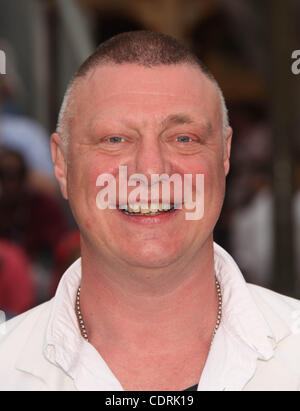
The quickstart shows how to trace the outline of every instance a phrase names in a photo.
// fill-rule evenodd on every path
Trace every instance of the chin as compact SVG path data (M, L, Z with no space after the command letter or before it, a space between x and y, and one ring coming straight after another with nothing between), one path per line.
M131 253L127 251L125 258L130 265L148 268L162 268L172 264L179 258L181 254L181 250L175 248L149 245L148 246L144 244L144 245Z

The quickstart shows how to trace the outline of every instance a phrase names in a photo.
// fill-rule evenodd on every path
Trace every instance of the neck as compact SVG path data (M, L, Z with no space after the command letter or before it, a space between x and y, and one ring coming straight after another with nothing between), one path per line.
M95 261L89 254L88 248L83 244L82 249L82 261L81 310L89 340L95 347L103 348L108 346L131 347L134 352L158 352L162 354L164 350L169 353L180 351L185 347L202 346L207 348L210 344L217 318L218 306L214 272L213 242L211 238L195 256L187 261L178 261L172 266L151 270L143 268L119 266L117 271L115 264L108 264L104 261Z

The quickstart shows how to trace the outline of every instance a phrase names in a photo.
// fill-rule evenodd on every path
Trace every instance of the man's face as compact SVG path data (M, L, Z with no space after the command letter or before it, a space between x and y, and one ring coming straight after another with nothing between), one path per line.
M186 64L148 68L132 64L120 65L105 65L90 72L76 90L76 105L69 144L66 181L65 190L86 247L99 255L135 266L150 267L164 267L181 259L190 258L201 249L206 242L212 240L212 233L220 212L224 198L225 180L229 165L228 161L230 141L230 135L226 146L222 134L222 120L219 97L214 85L197 68ZM205 188L205 205L204 216L201 220L187 221L185 209L158 216L132 217L117 209L98 210L95 200L99 191L96 182L99 174L108 173L114 176L118 185L119 166L127 166L128 177L134 173L142 173L150 179L151 174L180 174L183 180L185 174L192 174L194 183L196 174L204 174Z

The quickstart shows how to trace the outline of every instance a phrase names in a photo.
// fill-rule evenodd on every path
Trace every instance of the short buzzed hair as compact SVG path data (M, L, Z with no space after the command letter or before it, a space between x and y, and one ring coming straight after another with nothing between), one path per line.
M92 69L100 64L111 63L118 64L131 63L150 68L162 65L171 65L183 63L187 63L198 66L209 76L212 76L202 62L186 47L170 36L160 33L148 31L134 31L132 32L122 33L111 38L101 44L96 50L81 66L74 77L83 77Z
M215 85L220 96L222 110L223 124L223 134L225 138L227 129L229 125L228 114L224 97L222 92L215 78L203 63L192 51L175 39L165 34L142 30L144 31L134 31L119 34L102 43L95 51L92 55L87 58L75 73L69 84L60 110L57 127L57 132L61 135L63 142L67 145L69 133L69 125L72 115L71 103L73 90L78 81L86 76L92 70L101 65L108 64L115 64L120 65L126 63L130 63L139 65L150 68L161 66L183 64L189 64L199 68Z

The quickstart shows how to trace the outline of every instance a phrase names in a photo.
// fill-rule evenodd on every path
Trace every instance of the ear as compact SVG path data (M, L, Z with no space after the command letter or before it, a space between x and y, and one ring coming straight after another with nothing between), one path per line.
M54 132L51 137L51 146L52 160L54 164L54 170L56 178L58 181L62 194L65 199L68 199L67 188L67 161L66 157L65 148L60 135Z
M225 175L227 176L229 172L230 168L230 160L231 146L233 131L231 127L228 127L227 131L226 140L224 143L224 165Z

